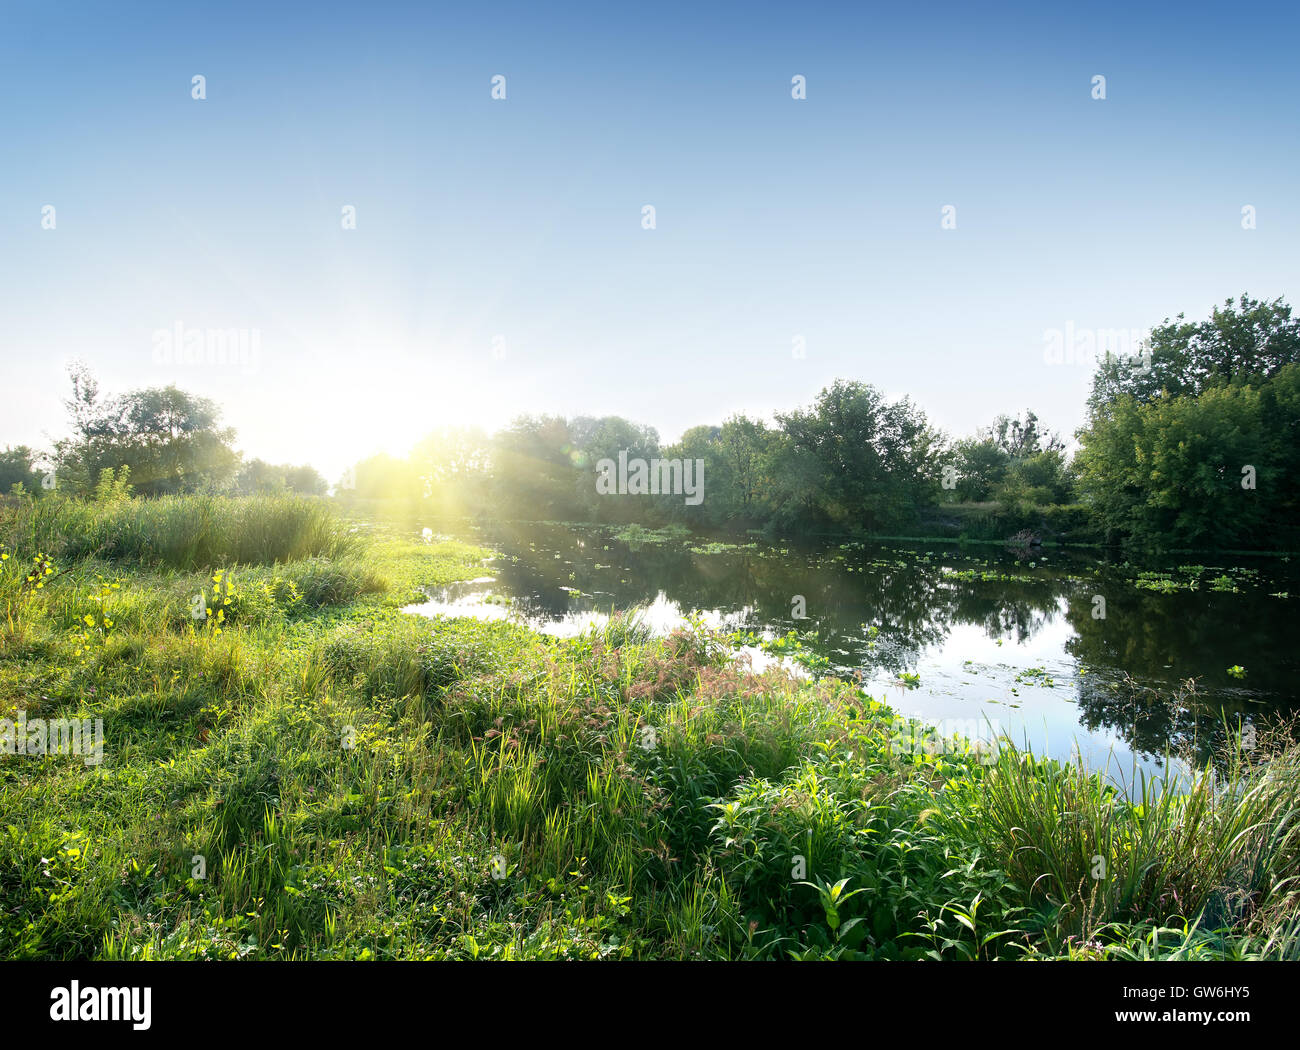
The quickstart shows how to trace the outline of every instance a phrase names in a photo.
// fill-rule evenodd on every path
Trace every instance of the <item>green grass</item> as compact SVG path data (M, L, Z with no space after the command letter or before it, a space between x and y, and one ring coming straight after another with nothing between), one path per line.
M483 575L486 550L386 531L349 532L313 501L170 500L87 508L69 502L1 511L0 716L103 718L106 762L93 768L72 756L0 756L0 958L883 958L1292 958L1299 955L1300 755L1286 740L1256 747L1177 793L1156 780L1139 784L1133 803L1084 770L1004 750L990 757L956 740L899 748L917 729L847 682L750 671L732 660L730 643L699 626L657 637L632 610L574 640L543 637L504 621L424 620L399 611L425 586ZM199 540L186 539L185 514L201 510ZM192 615L197 593L222 617Z
M338 520L326 501L283 495L238 498L198 495L148 500L123 500L95 503L59 498L20 501L5 512L1 540L13 547L20 543L70 560L97 557L184 569L215 567L221 564L268 564L319 556L335 559L360 549L359 537Z

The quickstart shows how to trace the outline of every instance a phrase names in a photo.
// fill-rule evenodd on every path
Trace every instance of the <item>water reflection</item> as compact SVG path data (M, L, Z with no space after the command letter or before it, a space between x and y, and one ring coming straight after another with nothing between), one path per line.
M1057 758L1080 752L1093 764L1157 771L1167 748L1201 762L1225 732L1224 722L1292 709L1297 656L1285 626L1290 599L1270 596L1288 590L1289 563L1261 563L1237 593L1202 590L1161 593L1136 587L1134 570L1073 552L1019 552L957 545L849 544L820 550L755 544L706 546L698 539L628 544L605 528L526 524L443 530L500 551L487 567L491 577L436 592L415 613L517 618L550 633L574 634L612 610L642 605L652 625L667 631L695 609L716 626L762 633L817 632L809 645L843 675L861 675L870 692L903 712L931 719L979 719ZM909 688L898 681L904 672L920 675L919 687ZM1231 678L1226 669L1246 665L1246 679ZM807 619L794 616L801 603Z

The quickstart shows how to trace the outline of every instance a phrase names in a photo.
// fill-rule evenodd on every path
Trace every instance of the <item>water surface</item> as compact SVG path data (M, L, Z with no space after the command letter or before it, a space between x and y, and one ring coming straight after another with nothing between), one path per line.
M1292 562L1278 559L1222 560L1202 565L1185 556L1157 566L1118 564L1073 551L914 543L838 544L818 549L756 543L715 543L691 537L663 542L623 542L612 528L515 523L441 530L498 551L479 579L429 591L428 601L407 610L419 614L515 619L547 633L573 635L617 611L640 605L656 630L669 631L694 612L716 627L772 637L797 629L808 647L829 660L835 674L860 677L868 692L897 710L969 736L1007 734L1041 754L1068 759L1076 754L1120 780L1163 770L1167 752L1202 761L1230 724L1293 709L1298 658L1290 629L1291 593L1300 594Z

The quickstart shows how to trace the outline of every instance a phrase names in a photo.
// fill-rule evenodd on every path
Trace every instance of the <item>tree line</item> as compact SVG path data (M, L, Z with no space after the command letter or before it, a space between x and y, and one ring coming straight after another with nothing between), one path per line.
M412 500L427 514L537 520L688 525L704 531L870 535L923 531L969 508L982 508L1006 523L1072 521L1075 535L1145 548L1226 547L1287 550L1296 540L1300 428L1300 324L1284 301L1263 302L1243 295L1196 322L1179 315L1154 328L1141 356L1103 358L1098 365L1074 456L1060 435L1045 428L1033 410L997 417L974 435L951 441L907 398L891 401L869 383L837 379L809 405L760 420L738 413L715 425L693 426L675 443L662 444L656 429L618 417L527 415L492 435L475 428L443 428L432 432L403 457L375 455L354 464L334 489L345 498ZM129 483L138 496L200 491L250 492L284 490L323 496L329 486L314 468L242 460L215 404L171 386L105 397L87 369L75 367L67 406L72 432L47 454L62 491L92 496L97 486ZM622 453L631 459L701 461L704 499L694 507L677 495L601 494L596 483L597 465ZM0 489L42 490L37 452L21 447L0 452Z

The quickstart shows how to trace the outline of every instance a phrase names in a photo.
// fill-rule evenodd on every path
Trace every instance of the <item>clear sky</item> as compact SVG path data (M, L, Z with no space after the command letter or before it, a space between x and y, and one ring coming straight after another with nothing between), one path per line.
M333 479L345 464L380 448L400 453L436 425L476 423L493 430L521 412L618 414L657 426L663 438L741 410L763 416L807 402L837 376L909 396L954 435L1028 406L1063 433L1079 424L1090 370L1043 360L1047 330L1143 329L1181 311L1198 318L1230 295L1295 298L1300 290L1300 63L1296 58L1298 4L619 4L589 4L4 3L0 17L0 443L44 444L63 433L67 361L82 357L109 391L171 382L219 401L248 456L315 464ZM156 331L256 330L261 353L241 364L158 362ZM940 228L944 206L956 207L956 229ZM806 99L791 98L793 76L806 77ZM506 77L505 100L490 97L496 74ZM193 76L206 77L206 99L192 98ZM1242 229L1243 206L1256 208L1256 229ZM1093 99L1093 76L1105 76L1106 99ZM645 204L655 206L656 229L642 227ZM343 229L343 207L355 207L356 229Z

